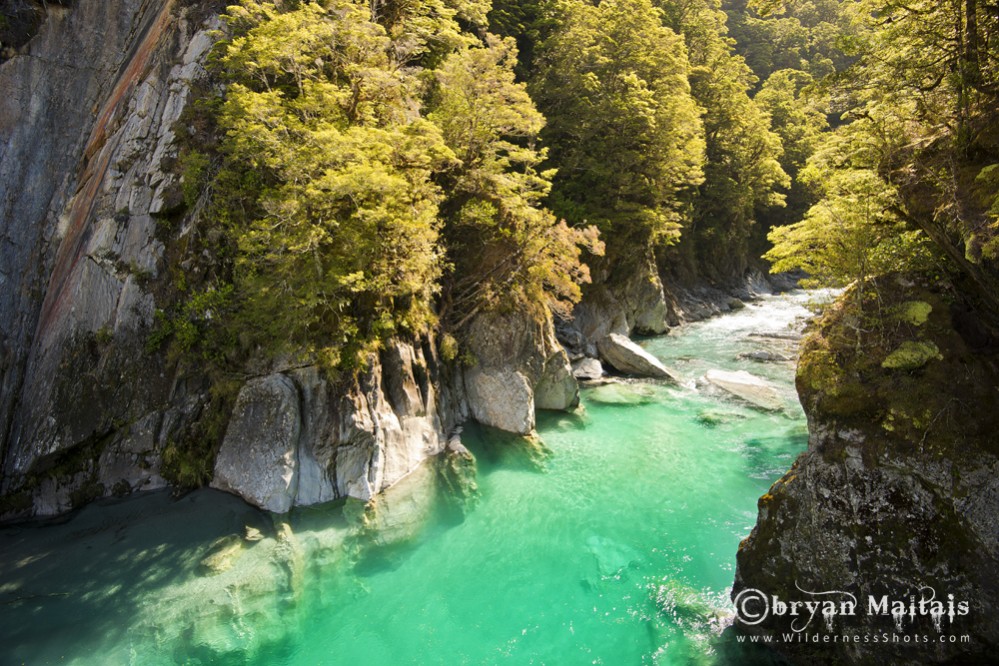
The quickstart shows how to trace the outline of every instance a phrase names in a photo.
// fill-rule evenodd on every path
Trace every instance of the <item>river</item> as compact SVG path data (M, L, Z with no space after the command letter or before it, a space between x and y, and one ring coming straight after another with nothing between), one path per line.
M584 389L579 414L541 413L537 429L546 449L516 445L484 430L469 426L462 438L478 459L479 500L463 510L425 474L417 474L390 497L386 531L359 530L355 507L338 504L294 512L285 524L217 491L199 491L176 501L164 492L94 504L52 525L7 527L0 534L0 664L341 664L345 665L458 664L740 664L719 636L728 621L737 546L755 524L757 500L807 445L806 423L793 389L793 361L761 362L738 357L741 352L794 353L791 333L811 314L805 306L815 295L800 292L761 299L744 309L642 343L685 379L682 387L635 381ZM785 406L780 411L761 412L705 384L701 378L710 369L745 370L771 381ZM221 573L208 571L202 561L208 552L218 552ZM245 533L247 527L260 532L258 542L225 536Z

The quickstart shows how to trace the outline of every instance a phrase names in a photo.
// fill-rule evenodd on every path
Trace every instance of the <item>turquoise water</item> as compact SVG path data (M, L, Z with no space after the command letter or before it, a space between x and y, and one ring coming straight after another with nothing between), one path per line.
M686 379L682 387L633 382L584 390L582 410L576 414L541 413L538 428L546 453L472 427L463 438L478 459L480 499L463 511L437 486L432 468L414 475L382 502L379 531L364 530L341 504L296 512L285 524L216 491L198 492L176 501L163 494L91 506L59 525L0 530L0 663L192 663L273 664L646 664L739 663L738 657L720 657L719 636L727 621L737 545L755 524L757 499L806 446L805 420L793 394L793 363L758 363L737 358L738 353L760 349L793 352L793 342L781 338L807 315L805 294L769 298L744 310L643 343ZM761 413L708 387L699 379L710 368L746 370L772 381L787 404L783 412ZM260 530L263 539L238 546L230 568L212 575L200 563L216 538L244 532L247 526ZM753 335L776 332L778 339Z

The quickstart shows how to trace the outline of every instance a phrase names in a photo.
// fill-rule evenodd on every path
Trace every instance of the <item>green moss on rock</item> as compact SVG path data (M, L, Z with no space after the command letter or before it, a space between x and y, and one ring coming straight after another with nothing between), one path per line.
M889 355L882 363L882 367L887 369L909 371L921 368L933 359L940 360L944 359L939 349L933 341L905 341Z
M904 322L917 326L921 326L926 323L933 309L932 305L924 301L908 301L903 303L900 309L899 319Z

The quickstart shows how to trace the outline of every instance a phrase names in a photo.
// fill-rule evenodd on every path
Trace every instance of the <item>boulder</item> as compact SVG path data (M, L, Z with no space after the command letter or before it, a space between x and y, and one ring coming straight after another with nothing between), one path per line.
M249 502L263 509L278 513L285 513L292 507L297 491L297 451L301 426L298 393L293 382L283 374L275 374L249 381L239 393L227 431L216 462L212 487L239 495Z
M579 403L579 387L565 351L560 350L546 361L540 378L534 389L534 401L536 409L555 410L563 411L575 408Z
M598 349L602 358L615 369L624 374L661 379L667 379L679 383L678 378L656 358L628 338L622 335L612 333L598 341Z
M763 379L744 371L733 372L718 370L711 370L706 373L705 378L709 383L761 409L773 411L781 411L784 407L784 403L777 389Z
M528 379L520 372L503 369L484 370L478 366L465 372L465 379L472 415L479 423L513 433L523 435L531 433L535 428L534 395Z
M464 388L464 396L469 415L480 423L519 435L529 434L535 426L535 409L570 410L578 404L578 385L572 374L568 356L556 339L552 317L539 318L526 311L502 312L491 311L481 314L471 322L467 338L468 352L475 360L475 364L461 371Z
M605 373L602 365L598 359L592 358L584 358L572 363L573 376L578 380L589 381L595 381L601 379Z

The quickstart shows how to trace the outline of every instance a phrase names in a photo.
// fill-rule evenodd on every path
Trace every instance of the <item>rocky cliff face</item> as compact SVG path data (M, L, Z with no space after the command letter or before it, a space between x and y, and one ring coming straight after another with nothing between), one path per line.
M566 409L576 405L579 390L550 324L519 315L488 316L473 324L470 339L472 366L441 362L432 340L398 341L370 360L368 370L350 382L333 385L314 367L287 369L260 363L233 390L234 404L219 404L207 379L148 346L156 310L176 294L175 273L196 270L200 231L182 193L176 155L194 87L210 84L203 66L219 19L198 3L142 0L79 0L72 6L52 6L38 34L0 67L0 220L3 226L0 247L0 438L3 480L0 518L56 514L98 497L160 487L172 480L213 483L273 512L350 495L366 501L412 472L421 461L444 450L449 432L468 417L523 435L533 431L535 408ZM221 447L203 441L199 460L181 452L183 441L220 438Z
M116 2L81 1L71 8L54 7L36 38L0 68L0 84L7 93L0 102L0 215L4 235L0 305L4 358L0 402L0 439L4 456L4 488L10 494L30 476L35 483L36 513L54 513L66 507L53 488L56 476L40 474L68 462L65 453L73 448L105 464L68 466L58 470L72 491L89 497L125 487L163 484L151 460L160 434L176 425L196 407L177 391L160 358L145 358L143 330L149 326L155 304L142 285L161 269L162 244L156 240L154 215L163 212L172 180L163 169L173 141L172 126L183 108L191 81L204 74L198 62L212 42L201 26L190 25L170 2L123 0ZM151 406L164 404L174 393L173 409L154 411ZM20 496L17 508L24 510L32 499Z
M999 642L999 519L999 346L993 330L953 286L896 275L851 291L823 317L804 344L796 383L809 420L809 449L760 501L757 526L740 547L733 599L752 600L754 589L787 601L846 600L847 592L859 601L855 615L824 618L820 612L801 634L878 636L859 643L783 642L780 650L797 659L821 663L977 663L993 654ZM794 632L794 617L772 613L773 605L752 601L738 624L744 633L775 634ZM944 604L943 615L919 611L918 601L934 598ZM877 605L885 597L902 602L904 609L879 613ZM949 615L950 594L956 604L968 602L968 614ZM940 635L969 636L969 642L940 642ZM806 593L838 590L841 594L817 596ZM757 621L765 607L772 610L767 618ZM910 636L897 642L881 636ZM915 614L909 611L912 598L918 604Z
M282 514L294 506L316 504L347 496L367 501L417 468L425 459L443 452L446 442L444 434L465 418L464 406L437 395L439 362L422 347L397 342L372 362L371 368L350 387L332 386L314 366L257 378L242 385L214 469L212 486L238 494L259 507Z

